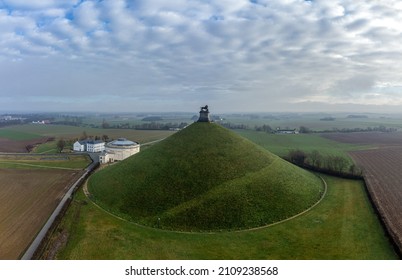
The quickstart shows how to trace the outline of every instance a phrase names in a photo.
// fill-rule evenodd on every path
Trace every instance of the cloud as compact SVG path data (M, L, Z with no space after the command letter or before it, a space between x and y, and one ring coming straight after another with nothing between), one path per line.
M73 96L89 106L89 100L96 100L97 107L109 111L111 103L117 109L118 97L124 99L128 107L151 110L156 101L164 100L170 104L194 104L195 100L205 103L211 100L224 109L264 110L293 108L294 103L311 104L315 102L372 104L376 102L383 104L396 103L402 105L400 94L402 55L400 47L402 43L402 6L395 0L375 2L346 0L327 1L277 0L226 0L222 1L150 0L129 1L123 0L63 0L59 1L45 0L37 1L3 0L0 4L0 66L1 72L0 83L5 85L0 95L29 96L30 104L38 100L59 100L58 108L71 106L64 96ZM40 101L35 107L41 108Z
M80 1L78 0L28 0L30 1L24 0L2 0L3 5L11 9L33 10L50 8L59 7L66 7L71 6L76 4Z
M89 31L98 29L102 28L102 23L100 19L100 11L98 7L97 9L96 3L91 1L86 1L88 2L84 2L80 5L74 10L74 22L85 31Z

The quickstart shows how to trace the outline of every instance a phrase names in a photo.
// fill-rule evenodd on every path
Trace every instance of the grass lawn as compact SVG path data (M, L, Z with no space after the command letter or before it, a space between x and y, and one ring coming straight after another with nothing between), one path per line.
M57 145L57 141L50 141L52 142L48 142L41 144L34 148L33 153L42 154L53 154L58 152L59 151Z
M143 227L133 224L112 216L96 206L83 194L82 189L78 192L66 215L53 238L69 235L67 245L57 254L57 259L224 259L396 259L397 257L389 243L379 222L370 205L362 182L323 176L328 184L328 192L322 202L309 212L294 219L271 227L252 231L219 233L213 234L178 233Z

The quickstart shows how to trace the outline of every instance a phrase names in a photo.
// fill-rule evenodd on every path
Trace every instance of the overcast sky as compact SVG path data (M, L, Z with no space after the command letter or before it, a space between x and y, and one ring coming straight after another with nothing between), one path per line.
M95 111L100 112L133 111L197 111L201 105L209 104L211 111L221 112L240 111L322 111L331 110L400 112L402 108L402 1L396 0L311 0L105 0L101 1L55 0L0 0L0 111L26 110L31 111Z

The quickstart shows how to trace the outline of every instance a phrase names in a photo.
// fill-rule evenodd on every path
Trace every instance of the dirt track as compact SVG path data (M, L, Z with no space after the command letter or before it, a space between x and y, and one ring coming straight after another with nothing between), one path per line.
M36 169L34 170L0 169L0 259L18 259L39 231L71 184L77 180L82 175L83 171Z

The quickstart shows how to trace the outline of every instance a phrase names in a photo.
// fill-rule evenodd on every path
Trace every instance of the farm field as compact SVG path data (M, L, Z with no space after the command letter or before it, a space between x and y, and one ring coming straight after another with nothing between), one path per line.
M162 259L319 259L396 259L397 256L390 245L365 193L362 182L323 176L328 184L328 193L322 202L309 212L290 221L270 227L251 231L229 232L210 234L179 233L144 227L116 218L95 205L84 195L83 191L78 192L66 215L53 238L52 244L61 249L56 256L57 259L141 259L145 260ZM54 257L54 248L49 245L47 252L43 255L44 259Z
M39 231L71 184L82 175L82 170L42 169L25 168L20 169L10 168L0 168L0 259L18 259L29 245Z
M319 113L315 114L301 113L292 113L286 114L254 114L257 118L242 116L238 117L231 115L224 116L225 118L224 122L229 122L235 124L241 124L248 125L251 129L256 125L260 126L264 124L271 126L271 128L275 129L278 127L283 128L298 129L301 125L315 131L351 129L358 128L365 129L368 127L377 127L383 125L390 128L401 129L402 127L401 117L396 115L391 116L378 114L368 114L366 118L348 118L348 114L341 113L329 114ZM326 117L332 117L335 119L331 121L319 120Z
M35 146L33 152L41 154L44 153L57 153L56 140L59 139L67 140L81 138L84 132L89 136L100 136L107 135L111 139L124 138L141 143L149 142L165 138L174 133L173 131L159 130L144 130L122 129L102 129L86 127L81 127L62 125L48 125L27 124L23 125L10 126L5 129L0 127L0 152L18 152L20 153L27 152L26 146L31 145ZM47 141L50 137L54 137L56 141Z
M76 169L80 170L83 169L91 163L91 161L88 156L84 155L76 154L67 154L47 155L27 154L22 155L14 154L0 154L0 167L6 168L4 167L19 169L27 169L25 168L33 169L42 168L65 169Z
M364 174L368 189L375 204L384 222L393 238L402 252L402 176L400 168L402 164L402 147L395 147L391 148L385 148L363 151L350 152L354 159L364 170Z
M331 140L347 144L364 145L370 145L380 147L387 146L385 147L394 146L402 146L402 133L399 132L397 133L369 132L356 132L354 133L328 133L320 134L324 137Z
M27 124L25 125L11 126L6 128L10 131L21 132L36 134L43 136L61 138L68 139L72 139L81 137L84 131L85 131L88 136L96 136L108 135L110 139L115 139L123 137L141 143L147 141L151 141L161 139L167 137L175 132L170 131L160 130L144 130L122 129L102 129L98 128L82 127L62 125L43 125Z
M319 134L276 134L247 130L236 130L237 133L268 150L277 155L282 156L286 156L289 151L299 149L308 153L317 150L323 155L330 155L341 156L349 159L348 151L358 150L371 148L370 144L358 143L341 143L329 138L323 137Z
M30 145L34 145L46 142L48 137L33 133L22 131L16 131L8 129L0 128L0 152L27 152L26 146Z

